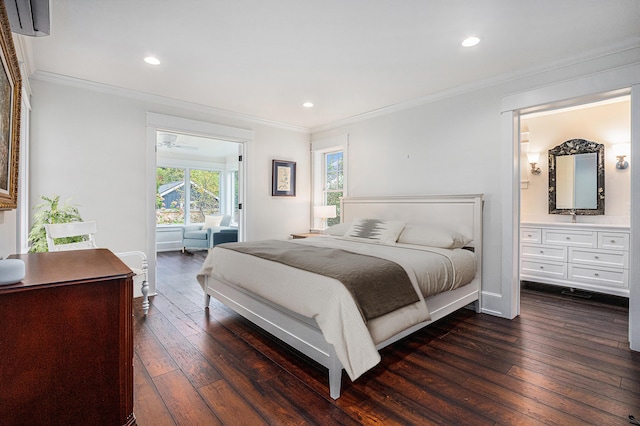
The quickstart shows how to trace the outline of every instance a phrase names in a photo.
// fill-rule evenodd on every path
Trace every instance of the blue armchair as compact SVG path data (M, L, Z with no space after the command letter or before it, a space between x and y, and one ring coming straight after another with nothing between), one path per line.
M183 228L182 243L182 250L183 254L187 249L210 249L215 245L214 236L222 231L230 231L231 236L235 230L235 238L237 242L237 229L229 227L231 218L228 214L223 216L206 216L204 225L188 225ZM225 238L231 238L229 235ZM223 237L217 237L220 239Z

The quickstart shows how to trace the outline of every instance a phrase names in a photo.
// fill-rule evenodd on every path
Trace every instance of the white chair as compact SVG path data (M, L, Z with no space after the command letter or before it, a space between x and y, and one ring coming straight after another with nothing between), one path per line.
M95 235L97 232L97 225L95 221L88 221L84 222L75 222L56 224L49 224L45 225L48 248L50 252L89 249L98 248L95 239ZM143 300L142 306L145 316L149 311L148 289L148 268L147 257L145 253L140 251L128 251L130 252L115 253L134 273L134 285L141 285ZM63 242L56 243L55 239L60 239L73 237L84 236L84 241L67 243Z

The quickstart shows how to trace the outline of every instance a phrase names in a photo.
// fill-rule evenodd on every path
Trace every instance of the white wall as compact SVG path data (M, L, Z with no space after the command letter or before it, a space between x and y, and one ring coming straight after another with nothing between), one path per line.
M273 143L253 143L249 148L248 166L253 177L247 182L248 208L245 212L247 223L252 225L247 227L247 238L252 240L287 237L291 232L308 232L310 212L310 176L311 176L309 135L296 135L279 128L262 128L260 137ZM296 197L271 197L271 186L272 164L273 159L296 162Z
M129 96L118 91L110 93L103 87L97 90L49 81L32 80L32 93L30 205L38 204L41 195L59 194L62 200L70 198L77 204L84 219L98 221L98 244L116 251L133 250L146 250L148 239L153 237L147 233L145 195L147 174L146 165L146 112L154 112L253 130L254 137L245 154L247 162L247 193L244 202L247 214L246 239L286 238L288 234L308 229L310 187L309 133L226 117L219 117L200 107L191 110L182 103L179 107L167 102L156 102L143 96ZM285 198L270 197L271 159L293 160L298 164L297 196ZM8 231L0 226L0 233L15 233L15 228Z
M4 258L11 254L15 254L17 245L16 244L17 233L16 230L16 210L11 210L9 211L0 211L0 258Z
M540 160L538 166L541 170L540 175L528 175L528 187L521 192L521 220L539 222L571 222L570 217L565 215L548 215L548 165L547 156L548 150L570 139L584 139L605 144L605 216L577 216L577 222L585 223L630 224L630 168L619 170L615 167L616 159L611 145L618 143L629 142L631 136L630 115L630 101L626 101L594 106L587 108L529 117L523 116L522 123L527 125L530 133L529 152L540 152ZM523 163L522 168L530 170L529 164Z
M480 193L485 194L484 217L484 259L483 272L485 291L500 294L500 248L500 202L501 180L499 158L500 130L500 93L493 88L488 88L426 104L421 106L314 134L312 140L320 139L333 134L349 133L348 192L350 196L387 195L411 195L457 193L463 194Z
M486 312L509 317L514 314L510 298L504 297L503 280L510 277L501 275L503 256L514 256L509 250L506 254L502 249L503 226L510 226L511 217L503 217L512 205L511 199L503 206L503 180L513 169L512 159L502 156L501 100L505 96L621 66L640 62L640 48L577 64L512 80L499 84L457 89L425 99L423 104L384 115L376 111L368 120L352 121L313 130L312 141L348 132L350 153L348 191L351 196L406 194L451 193L481 193L485 194L484 223L483 307Z

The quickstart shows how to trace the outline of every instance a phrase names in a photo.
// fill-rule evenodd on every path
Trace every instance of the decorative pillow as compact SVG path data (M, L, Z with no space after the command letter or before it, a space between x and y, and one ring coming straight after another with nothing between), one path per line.
M224 215L205 215L205 220L204 224L202 228L203 230L211 228L213 228L221 226L221 223L224 217Z
M391 245L395 245L397 239L405 226L405 222L395 221L386 221L375 219L363 219L355 218L347 231L344 235L345 239Z
M325 233L326 235L337 236L344 236L344 234L348 231L351 226L351 222L347 222L345 223L341 223L334 225L331 226L325 229Z
M457 232L438 227L426 225L415 225L407 224L396 242L400 243L411 244L450 249L457 248L461 248L467 245L472 240Z

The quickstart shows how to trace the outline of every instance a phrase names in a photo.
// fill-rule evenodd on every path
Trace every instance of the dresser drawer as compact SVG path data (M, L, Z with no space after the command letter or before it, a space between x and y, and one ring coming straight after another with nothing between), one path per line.
M529 228L523 227L520 231L520 237L521 243L532 243L541 244L541 238L542 230L539 228Z
M606 249L628 251L629 249L629 233L605 232L598 232L598 247Z
M597 232L587 231L572 231L548 229L544 229L542 235L542 244L550 244L590 248L596 248L598 239Z
M551 263L521 259L521 275L525 275L562 279L567 279L567 263Z
M601 285L607 287L624 288L628 288L628 270L620 269L597 269L574 265L570 265L568 276L569 280L589 284Z
M525 259L538 260L545 260L563 262L567 261L567 248L558 246L546 246L538 245L522 244L521 253L521 257Z
M624 269L628 267L628 252L620 251L615 251L593 250L570 247L569 250L569 261L570 263L591 265L597 267L601 266Z

